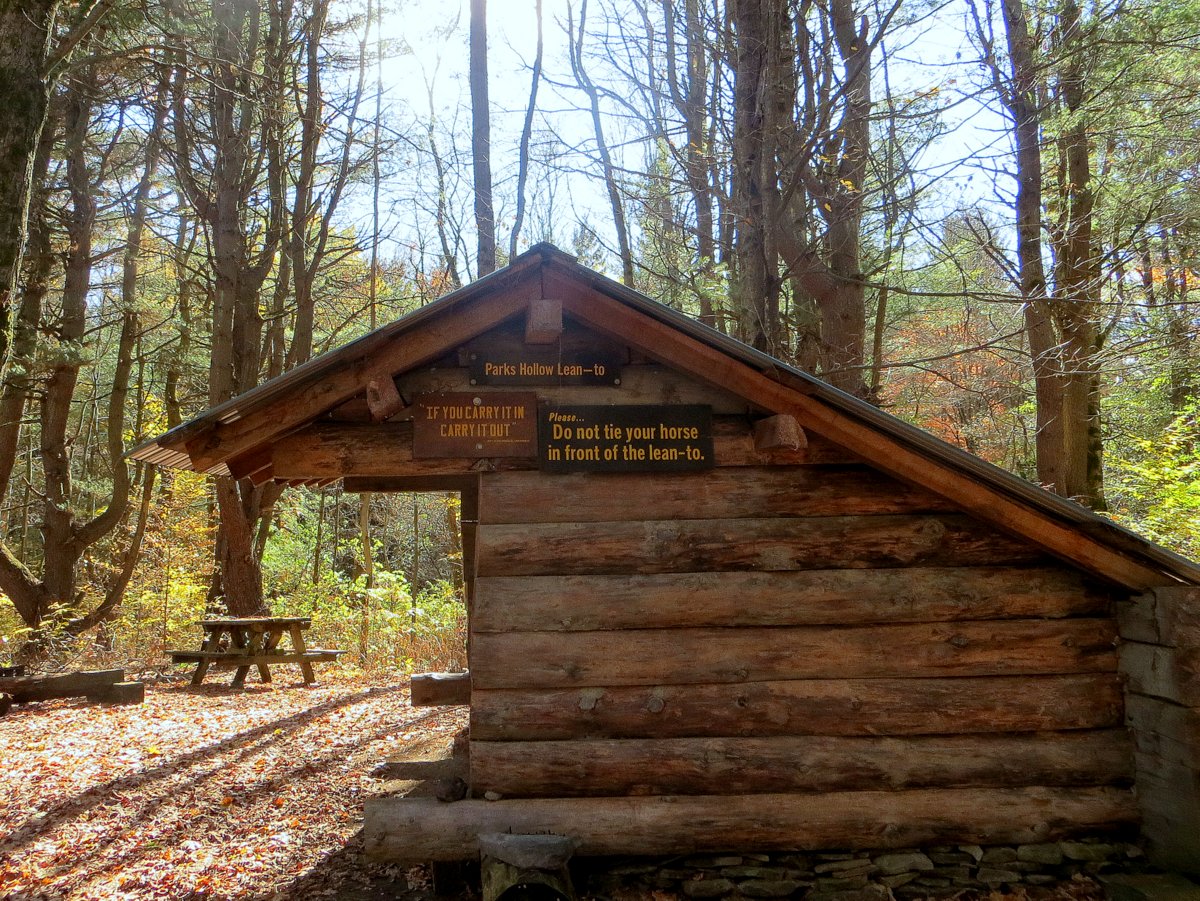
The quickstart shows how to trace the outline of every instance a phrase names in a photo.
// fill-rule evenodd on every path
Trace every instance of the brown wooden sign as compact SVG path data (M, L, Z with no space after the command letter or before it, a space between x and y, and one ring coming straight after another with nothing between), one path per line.
M539 416L540 449L539 468L551 472L693 471L713 467L712 407L697 405L658 406L648 405L599 406L573 405L541 408Z
M415 412L413 423L413 458L446 457L537 457L537 396L528 392L466 393L419 394L414 400Z
M490 385L620 385L620 360L614 352L563 349L553 346L542 347L526 346L519 351L505 349L472 351L468 359L471 384Z

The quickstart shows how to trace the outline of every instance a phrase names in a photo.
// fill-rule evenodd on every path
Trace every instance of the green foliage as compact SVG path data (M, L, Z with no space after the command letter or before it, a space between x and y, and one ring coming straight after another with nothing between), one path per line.
M1126 523L1144 535L1186 556L1200 559L1200 406L1194 403L1174 417L1154 438L1133 437L1111 449L1108 456L1109 495L1114 517Z

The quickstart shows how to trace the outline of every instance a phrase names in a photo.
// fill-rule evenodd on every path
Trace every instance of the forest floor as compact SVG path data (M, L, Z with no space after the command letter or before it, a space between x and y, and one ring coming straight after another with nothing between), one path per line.
M197 689L181 682L148 686L144 706L104 707L80 701L53 701L17 707L0 719L0 901L70 901L135 899L289 901L326 898L335 901L432 901L428 871L367 862L361 851L362 800L384 786L372 773L385 760L442 757L467 720L461 708L412 709L406 680L341 680L331 666L324 683L310 687L290 682L286 670L269 686L250 681L244 690L230 689L227 674ZM991 893L986 901L1096 901L1104 894L1089 880L1031 892ZM673 893L620 890L612 898L673 901Z
M0 900L23 901L46 899L330 899L354 901L384 898L416 900L430 897L425 872L365 862L361 852L362 800L380 785L370 774L376 765L414 746L447 745L466 720L456 709L412 709L406 679L330 681L310 687L292 683L293 674L284 669L273 684L231 689L225 674L196 689L185 683L148 686L143 706L103 707L79 701L54 701L15 707L0 724Z

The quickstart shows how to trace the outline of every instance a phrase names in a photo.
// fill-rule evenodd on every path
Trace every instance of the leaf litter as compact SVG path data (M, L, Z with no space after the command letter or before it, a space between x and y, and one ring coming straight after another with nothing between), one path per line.
M378 788L371 769L415 742L448 742L466 723L462 709L413 709L405 683L353 680L306 687L279 682L236 690L217 684L148 686L144 706L106 707L68 700L18 706L0 720L0 900L19 901L106 899L274 899L327 898L354 901L376 898L426 898L424 872L365 861L361 851L362 799Z

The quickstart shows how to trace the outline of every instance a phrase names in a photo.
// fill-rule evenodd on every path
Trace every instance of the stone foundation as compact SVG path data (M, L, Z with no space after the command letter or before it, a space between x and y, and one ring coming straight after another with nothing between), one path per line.
M1135 845L1108 841L1084 840L1014 846L960 845L878 852L740 853L696 855L653 860L641 858L578 861L577 885L581 898L652 897L659 891L690 899L743 899L786 898L810 901L882 901L958 895L974 889L979 892L1053 885L1082 874L1093 876L1142 868L1143 852Z

